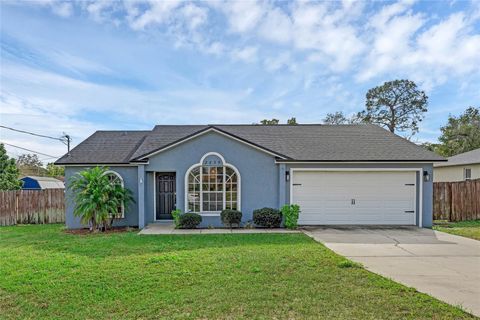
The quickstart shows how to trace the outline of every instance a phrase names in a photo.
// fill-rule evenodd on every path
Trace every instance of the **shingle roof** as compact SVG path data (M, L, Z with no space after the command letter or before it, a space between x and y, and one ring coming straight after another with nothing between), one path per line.
M64 156L55 163L60 164L91 163L128 163L132 161L147 158L149 154L162 149L189 137L210 129L219 131L271 152L288 161L429 161L445 161L443 158L388 131L374 125L360 125L212 125L157 126L151 131L98 131L71 151L71 157Z
M460 165L473 164L480 163L480 148L474 150L453 156L448 158L448 162L444 163L442 163L434 164L435 167L440 167L453 166Z
M70 151L70 156L64 155L54 163L58 164L114 164L129 163L131 157L143 140L151 131L97 131Z

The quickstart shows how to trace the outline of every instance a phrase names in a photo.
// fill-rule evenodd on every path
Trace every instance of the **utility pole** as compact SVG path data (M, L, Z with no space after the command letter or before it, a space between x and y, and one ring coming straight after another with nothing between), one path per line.
M65 137L67 141L67 153L69 157L70 155L70 147L71 137L69 135L65 135Z
M71 139L70 135L69 135L64 132L64 135L60 138L63 143L67 145L67 155L70 156L70 144L72 139Z

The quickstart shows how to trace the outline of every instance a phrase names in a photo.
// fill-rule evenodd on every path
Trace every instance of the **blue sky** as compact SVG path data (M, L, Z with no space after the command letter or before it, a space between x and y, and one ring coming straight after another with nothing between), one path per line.
M365 91L386 81L401 78L413 79L429 96L429 110L415 141L435 141L449 113L459 114L470 105L480 105L480 1L374 2L347 1L311 2L244 1L240 2L71 1L48 1L1 2L0 125L56 136L69 132L75 145L96 130L149 129L156 124L253 123L265 118L279 118L282 122L294 115L299 123L319 123L328 112L343 111L349 115L364 108ZM1 141L58 156L66 151L62 144L0 129ZM7 146L10 155L16 156L24 152Z

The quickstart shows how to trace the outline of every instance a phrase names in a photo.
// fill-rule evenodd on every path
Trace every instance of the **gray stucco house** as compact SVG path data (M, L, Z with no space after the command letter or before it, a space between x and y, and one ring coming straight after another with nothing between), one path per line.
M147 224L171 219L170 211L176 207L185 212L197 212L203 216L202 226L221 226L219 214L224 207L242 210L244 223L252 219L252 210L264 207L278 208L285 204L295 203L301 206L299 223L306 225L350 224L373 225L416 225L422 227L432 227L432 176L433 162L444 161L445 159L375 125L160 125L149 131L97 131L55 163L66 167L65 173L67 186L70 177L91 166L108 166L114 176L133 192L136 203L125 209L115 225L143 227ZM80 220L73 216L73 204L67 200L66 223L69 228L81 228Z

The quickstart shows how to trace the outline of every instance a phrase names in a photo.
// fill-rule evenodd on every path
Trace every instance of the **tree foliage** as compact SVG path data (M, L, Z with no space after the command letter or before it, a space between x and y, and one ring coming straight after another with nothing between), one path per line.
M470 107L465 110L465 112L458 117L450 115L447 124L441 128L441 135L439 139L440 144L436 145L435 151L442 155L447 157L466 152L479 148L480 148L480 109L475 107Z
M327 113L327 114L323 120L323 123L326 124L338 125L341 124L353 124L365 122L358 114L349 117L345 115L342 111L336 111L338 112L331 113Z
M105 229L111 226L112 221L115 214L122 205L127 208L130 202L134 201L131 191L116 183L112 183L106 172L108 169L104 167L94 167L80 172L71 178L69 182L69 189L72 193L74 204L74 215L80 217L83 224L89 224L92 231L96 231L101 228Z
M293 117L287 120L287 124L292 125L296 125L298 124L295 117Z
M327 113L327 114L323 120L323 123L326 124L338 125L339 124L345 124L349 123L349 120L342 111L338 111L334 113Z
M272 118L274 119L264 119L260 121L260 124L265 125L278 125L280 121L278 119ZM298 124L295 117L293 117L287 120L287 124L292 125L296 125Z
M268 119L264 119L260 121L260 124L265 125L277 125L279 124L279 120L274 118L270 120Z
M19 171L16 165L15 159L9 157L3 144L0 143L0 190L16 190L21 189L22 185L22 181L19 180Z
M16 162L21 174L21 175L25 176L29 175L44 176L47 174L47 170L43 166L43 164L39 158L36 154L24 154L19 156Z
M17 160L17 165L21 166L34 167L41 167L44 165L43 164L39 158L38 155L34 154L23 154L19 156Z
M418 124L423 120L425 111L427 113L428 98L424 91L419 90L414 82L409 80L393 80L395 81L386 82L382 85L368 90L366 97L366 109L359 113L359 117L366 122L377 124L386 128L393 133L397 131L407 133L408 136L412 136L418 132Z
M47 173L48 176L53 177L63 177L65 174L65 167L63 166L54 165L54 163L48 163L46 167Z

